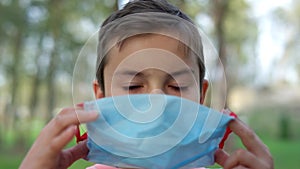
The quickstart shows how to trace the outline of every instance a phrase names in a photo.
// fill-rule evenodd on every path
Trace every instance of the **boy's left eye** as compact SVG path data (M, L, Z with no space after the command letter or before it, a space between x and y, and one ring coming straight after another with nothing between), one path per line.
M183 91L187 89L189 87L185 86L179 86L173 85L169 85L170 88L176 91Z

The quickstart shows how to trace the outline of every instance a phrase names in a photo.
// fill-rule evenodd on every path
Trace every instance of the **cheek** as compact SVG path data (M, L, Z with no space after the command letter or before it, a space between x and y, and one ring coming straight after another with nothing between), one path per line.
M191 100L198 103L200 102L200 98L201 98L200 94L201 93L197 94L195 92L192 92L188 93L184 93L180 96L186 99Z
M181 92L173 89L170 87L166 86L163 90L164 94L177 96L181 97Z
M196 84L194 85L190 88L190 89L185 92L181 92L181 97L185 98L189 100L191 100L198 103L200 102L201 97L200 86L199 88Z
M107 75L105 75L104 78L104 84L105 96L111 96L112 94L111 95L112 91L112 86L113 88L112 83L112 81L111 76Z
M106 90L110 90L108 92L108 96L115 96L124 95L128 94L128 92L123 90L121 86L120 85L112 84L110 82L110 88Z

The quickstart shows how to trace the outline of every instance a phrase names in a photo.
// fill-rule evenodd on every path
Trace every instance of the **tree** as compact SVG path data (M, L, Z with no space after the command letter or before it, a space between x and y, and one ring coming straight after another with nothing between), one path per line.
M49 0L43 1L30 1L9 0L0 3L0 48L3 52L0 56L0 72L5 74L5 82L4 87L0 87L0 101L4 98L7 105L5 110L1 108L0 116L4 111L4 117L1 122L0 140L6 137L6 131L13 131L15 137L23 137L24 133L31 133L29 130L33 129L32 124L33 120L38 120L44 123L51 118L53 110L62 103L72 104L71 83L71 78L75 61L81 48L90 35L96 31L104 18L116 8L116 2L108 0L100 1L82 1L78 0L70 1ZM61 81L68 85L62 86ZM40 118L45 116L47 120ZM57 79L63 77L62 81ZM29 117L25 112L29 112Z
M6 73L6 77L9 77L9 86L10 86L9 90L11 95L10 99L6 97L6 105L4 111L3 128L6 127L7 129L16 128L19 117L18 106L21 100L19 96L20 90L20 84L22 84L22 76L21 72L23 71L23 55L22 51L24 46L23 44L27 31L27 18L23 14L25 10L17 1L12 1L7 3L7 5L1 5L2 10L1 11L1 16L2 25L0 29L1 34L0 35L3 38L2 45L6 46L7 50L6 55L1 58L3 65L6 69L5 68Z
M275 72L278 77L277 81L281 82L296 83L300 81L300 63L298 53L298 48L300 44L299 37L300 39L300 23L299 19L300 11L300 2L296 0L291 2L291 7L287 9L280 7L273 11L272 15L273 20L277 33L275 34L285 37L281 39L284 46L284 50L282 55L278 61L275 66L277 71ZM294 80L287 79L289 73L294 73L298 78L294 76Z
M243 71L244 67L248 60L252 60L255 54L255 48L257 33L257 29L255 21L248 16L248 12L250 8L246 1L238 0L214 0L210 1L211 9L210 13L213 17L215 28L215 36L219 57L223 65L225 72L226 76L227 88L227 95L229 94L231 89L237 82L241 83L246 80L251 79L247 76L249 78L243 79L245 71ZM224 106L227 107L227 101ZM223 98L227 96L219 96ZM236 73L241 71L241 74Z

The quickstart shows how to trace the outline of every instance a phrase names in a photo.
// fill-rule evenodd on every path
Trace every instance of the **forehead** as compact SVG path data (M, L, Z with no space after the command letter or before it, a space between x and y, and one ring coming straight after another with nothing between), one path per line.
M166 35L160 34L149 33L147 34L141 34L130 37L120 42L118 46L115 47L119 49L120 52L124 48L125 48L126 52L130 52L138 50L141 50L145 48L157 48L173 52L179 53L184 52L184 46L180 41L175 38L177 37L171 37Z
M108 55L105 67L116 69L118 67L122 67L134 69L144 69L153 67L159 69L166 69L166 72L170 71L173 69L182 69L188 67L193 69L198 72L197 60L195 56L190 56L186 46L178 40L174 38L168 36L157 34L144 34L138 35L125 39L112 48Z

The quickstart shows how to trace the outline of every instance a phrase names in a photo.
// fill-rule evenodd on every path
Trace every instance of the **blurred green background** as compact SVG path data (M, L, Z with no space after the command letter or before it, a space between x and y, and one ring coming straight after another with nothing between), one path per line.
M178 6L196 21L207 34L215 46L226 71L227 87L227 105L255 130L269 148L274 157L275 168L279 169L300 167L300 62L300 58L298 50L300 45L300 0L275 1L269 0L169 0L174 4ZM126 1L102 0L91 0L87 1L75 0L70 1L50 0L0 0L0 147L0 168L17 168L36 137L45 124L51 119L60 108L73 105L72 94L72 77L75 63L78 55L85 42L99 27L102 21ZM228 151L232 151L236 148L241 146L239 139L232 135L230 143L227 147ZM81 160L74 164L71 168L76 169L84 168L92 164ZM69 146L76 144L72 142Z

